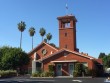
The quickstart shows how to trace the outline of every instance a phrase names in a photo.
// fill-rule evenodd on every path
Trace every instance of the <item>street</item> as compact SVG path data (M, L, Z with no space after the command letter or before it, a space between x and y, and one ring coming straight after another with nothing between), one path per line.
M106 78L33 78L25 77L21 76L23 77L18 77L10 78L0 79L0 83L107 83L105 82L104 82Z

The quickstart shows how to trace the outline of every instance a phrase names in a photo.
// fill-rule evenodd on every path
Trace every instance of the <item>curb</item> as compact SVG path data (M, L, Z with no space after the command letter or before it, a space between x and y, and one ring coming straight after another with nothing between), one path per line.
M51 77L32 77L32 76L29 78L39 78L37 79L42 78L48 78L46 79L51 78L74 78L72 79L76 78L74 79L79 78L94 78L92 77L73 77L67 76L63 76Z
M29 78L56 78L54 77L32 77L32 76Z

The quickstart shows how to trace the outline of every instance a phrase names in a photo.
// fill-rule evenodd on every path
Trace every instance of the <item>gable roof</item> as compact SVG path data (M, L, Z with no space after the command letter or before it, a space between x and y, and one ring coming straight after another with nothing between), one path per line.
M28 55L29 55L42 45L44 44L57 51L58 51L58 49L52 46L45 42L43 42L40 44L29 52Z
M64 48L50 55L43 57L43 59L39 59L38 61L46 60L47 59L60 53L64 51L66 51L77 55L80 56L90 59L95 59L95 58L81 53L74 51L72 51Z

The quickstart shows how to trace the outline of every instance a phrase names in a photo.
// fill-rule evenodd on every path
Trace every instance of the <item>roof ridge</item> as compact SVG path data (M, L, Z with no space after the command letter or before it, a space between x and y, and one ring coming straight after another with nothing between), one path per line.
M74 51L72 51L64 48L62 49L61 49L54 53L44 57L42 59L38 59L41 60L41 61L53 56L56 54L66 50L67 51L68 51L75 54L82 56L86 58L92 59L96 59L95 58L88 56L82 55L81 53Z
M45 44L52 48L53 49L57 51L59 50L57 49L54 47L53 47L47 43L45 42L41 42L41 43L29 52L28 54L32 53L34 50L44 43Z
M45 42L42 42L54 49L58 51L59 50L49 44Z

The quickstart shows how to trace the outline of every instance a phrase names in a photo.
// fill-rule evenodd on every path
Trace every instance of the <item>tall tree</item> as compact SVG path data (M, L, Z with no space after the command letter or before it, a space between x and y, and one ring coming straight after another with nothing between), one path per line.
M33 37L35 33L35 29L36 28L32 27L29 29L29 33L32 38L32 50L33 48Z
M110 68L110 54L107 55L102 58L104 67L106 68Z
M57 46L53 43L50 43L51 46L55 47Z
M108 55L106 55L106 54L101 52L102 53L100 53L98 58L103 58Z
M39 32L42 37L42 43L44 41L43 38L46 33L46 31L43 27L39 29L41 30ZM41 64L42 72L43 70L43 61Z
M0 50L1 54L0 61L0 68L1 70L5 70L14 69L14 70L18 68L20 68L25 65L29 65L28 64L30 60L30 57L26 54L28 53L25 53L22 49L14 47L3 46L5 47L1 47Z
M42 41L43 43L43 38L46 33L45 29L44 28L40 28L40 31L39 32L42 37Z
M47 43L47 39L45 37L44 42Z
M49 42L52 38L51 32L50 34L49 32L46 36L46 37L48 41L48 44Z
M22 45L22 32L26 29L26 25L25 22L21 21L22 22L18 23L18 28L21 33L20 42L20 49Z

